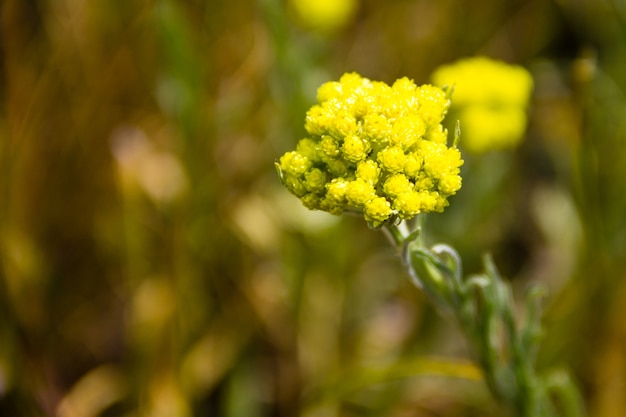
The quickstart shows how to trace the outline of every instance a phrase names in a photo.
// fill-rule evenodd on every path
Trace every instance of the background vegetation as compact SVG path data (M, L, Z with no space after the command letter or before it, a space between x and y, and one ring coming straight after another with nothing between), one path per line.
M626 416L626 95L626 5L620 0L421 0L318 2L259 0L148 1L6 0L1 3L0 49L0 415L17 416L499 416L454 325L442 320L408 279L383 235L369 230L361 219L308 212L280 186L272 162L304 135L303 120L318 85L349 70L388 83L403 75L425 84L435 67L466 56L485 55L528 67L536 81L526 140L518 149L465 157L464 186L445 213L428 218L429 240L450 242L463 255L467 273L478 270L481 253L489 250L520 298L531 282L547 287L545 326L540 369L566 366L581 385L590 416Z

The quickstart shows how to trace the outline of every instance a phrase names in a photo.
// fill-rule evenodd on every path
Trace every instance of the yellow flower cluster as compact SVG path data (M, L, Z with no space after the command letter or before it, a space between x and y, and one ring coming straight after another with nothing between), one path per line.
M520 66L511 65L484 57L476 57L461 60L453 64L442 66L433 73L432 79L434 84L440 86L454 86L454 104L452 110L457 111L463 134L462 146L470 152L479 153L495 149L509 148L518 144L524 135L527 122L526 110L533 86L533 79L529 72Z
M355 73L343 74L340 80L324 83L317 91L318 103L307 112L305 126L309 136L299 141L295 150L285 153L276 165L283 183L290 192L299 197L306 207L338 214L348 209L360 211L370 226L376 228L389 221L411 218L422 212L441 212L448 203L447 198L461 188L460 166L464 163L457 147L447 147L447 132L441 124L451 102L442 89L429 85L418 86L407 78L398 79L392 86L365 78Z

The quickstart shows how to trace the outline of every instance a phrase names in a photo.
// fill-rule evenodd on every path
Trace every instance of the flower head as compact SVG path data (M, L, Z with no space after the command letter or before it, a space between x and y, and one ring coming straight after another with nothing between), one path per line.
M463 131L463 146L470 152L480 153L494 149L508 148L517 145L524 135L527 120L526 112L533 85L533 80L529 72L520 66L511 65L484 57L476 57L462 60L450 65L445 65L437 69L432 76L434 84L441 86L454 86L454 104L452 110L457 111Z
M300 198L306 207L338 214L347 209L359 211L371 227L376 228L395 219L409 219L422 212L442 211L448 203L448 197L455 194L461 187L460 168L463 162L459 150L454 146L447 146L447 132L441 124L450 105L449 96L441 89L431 85L418 86L407 78L398 79L392 86L365 78L355 73L343 74L340 80L324 83L318 90L318 102L306 114L305 127L309 136L298 143L296 150L285 153L276 164L283 184L290 192Z

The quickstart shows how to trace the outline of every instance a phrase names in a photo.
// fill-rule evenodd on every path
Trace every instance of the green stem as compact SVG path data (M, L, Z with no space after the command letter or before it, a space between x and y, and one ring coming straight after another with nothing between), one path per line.
M547 391L551 391L558 395L564 416L583 417L582 401L575 386L566 378L553 378L547 380L538 376L534 368L536 347L540 326L535 296L528 298L528 317L523 327L517 324L513 311L513 300L510 287L501 278L491 256L484 257L485 271L483 275L464 280L461 276L461 260L454 249L446 245L437 245L429 249L424 245L420 222L413 232L404 225L385 225L384 230L390 241L400 252L404 264L416 284L445 315L450 315L458 322L481 366L486 383L495 398L509 408L514 415L522 417L552 417L558 415Z

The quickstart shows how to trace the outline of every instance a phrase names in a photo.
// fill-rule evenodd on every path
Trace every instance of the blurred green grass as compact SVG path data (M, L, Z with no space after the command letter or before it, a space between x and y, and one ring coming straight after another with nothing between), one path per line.
M0 200L0 415L22 416L218 415L223 416L496 416L500 414L472 369L458 330L440 318L408 280L384 238L354 218L308 212L279 185L272 162L303 136L304 111L313 103L317 86L350 70L388 82L404 75L424 84L438 65L479 53L528 67L536 83L526 142L514 151L481 156L465 155L464 186L444 214L429 216L429 239L447 241L459 249L470 273L478 268L482 252L491 251L520 296L532 281L546 285L546 335L540 357L540 368L570 367L583 389L590 416L626 415L626 327L622 319L626 300L626 97L626 11L620 1L404 0L390 2L360 1L342 24L327 28L314 25L291 4L279 1L81 1L7 0L1 3Z

